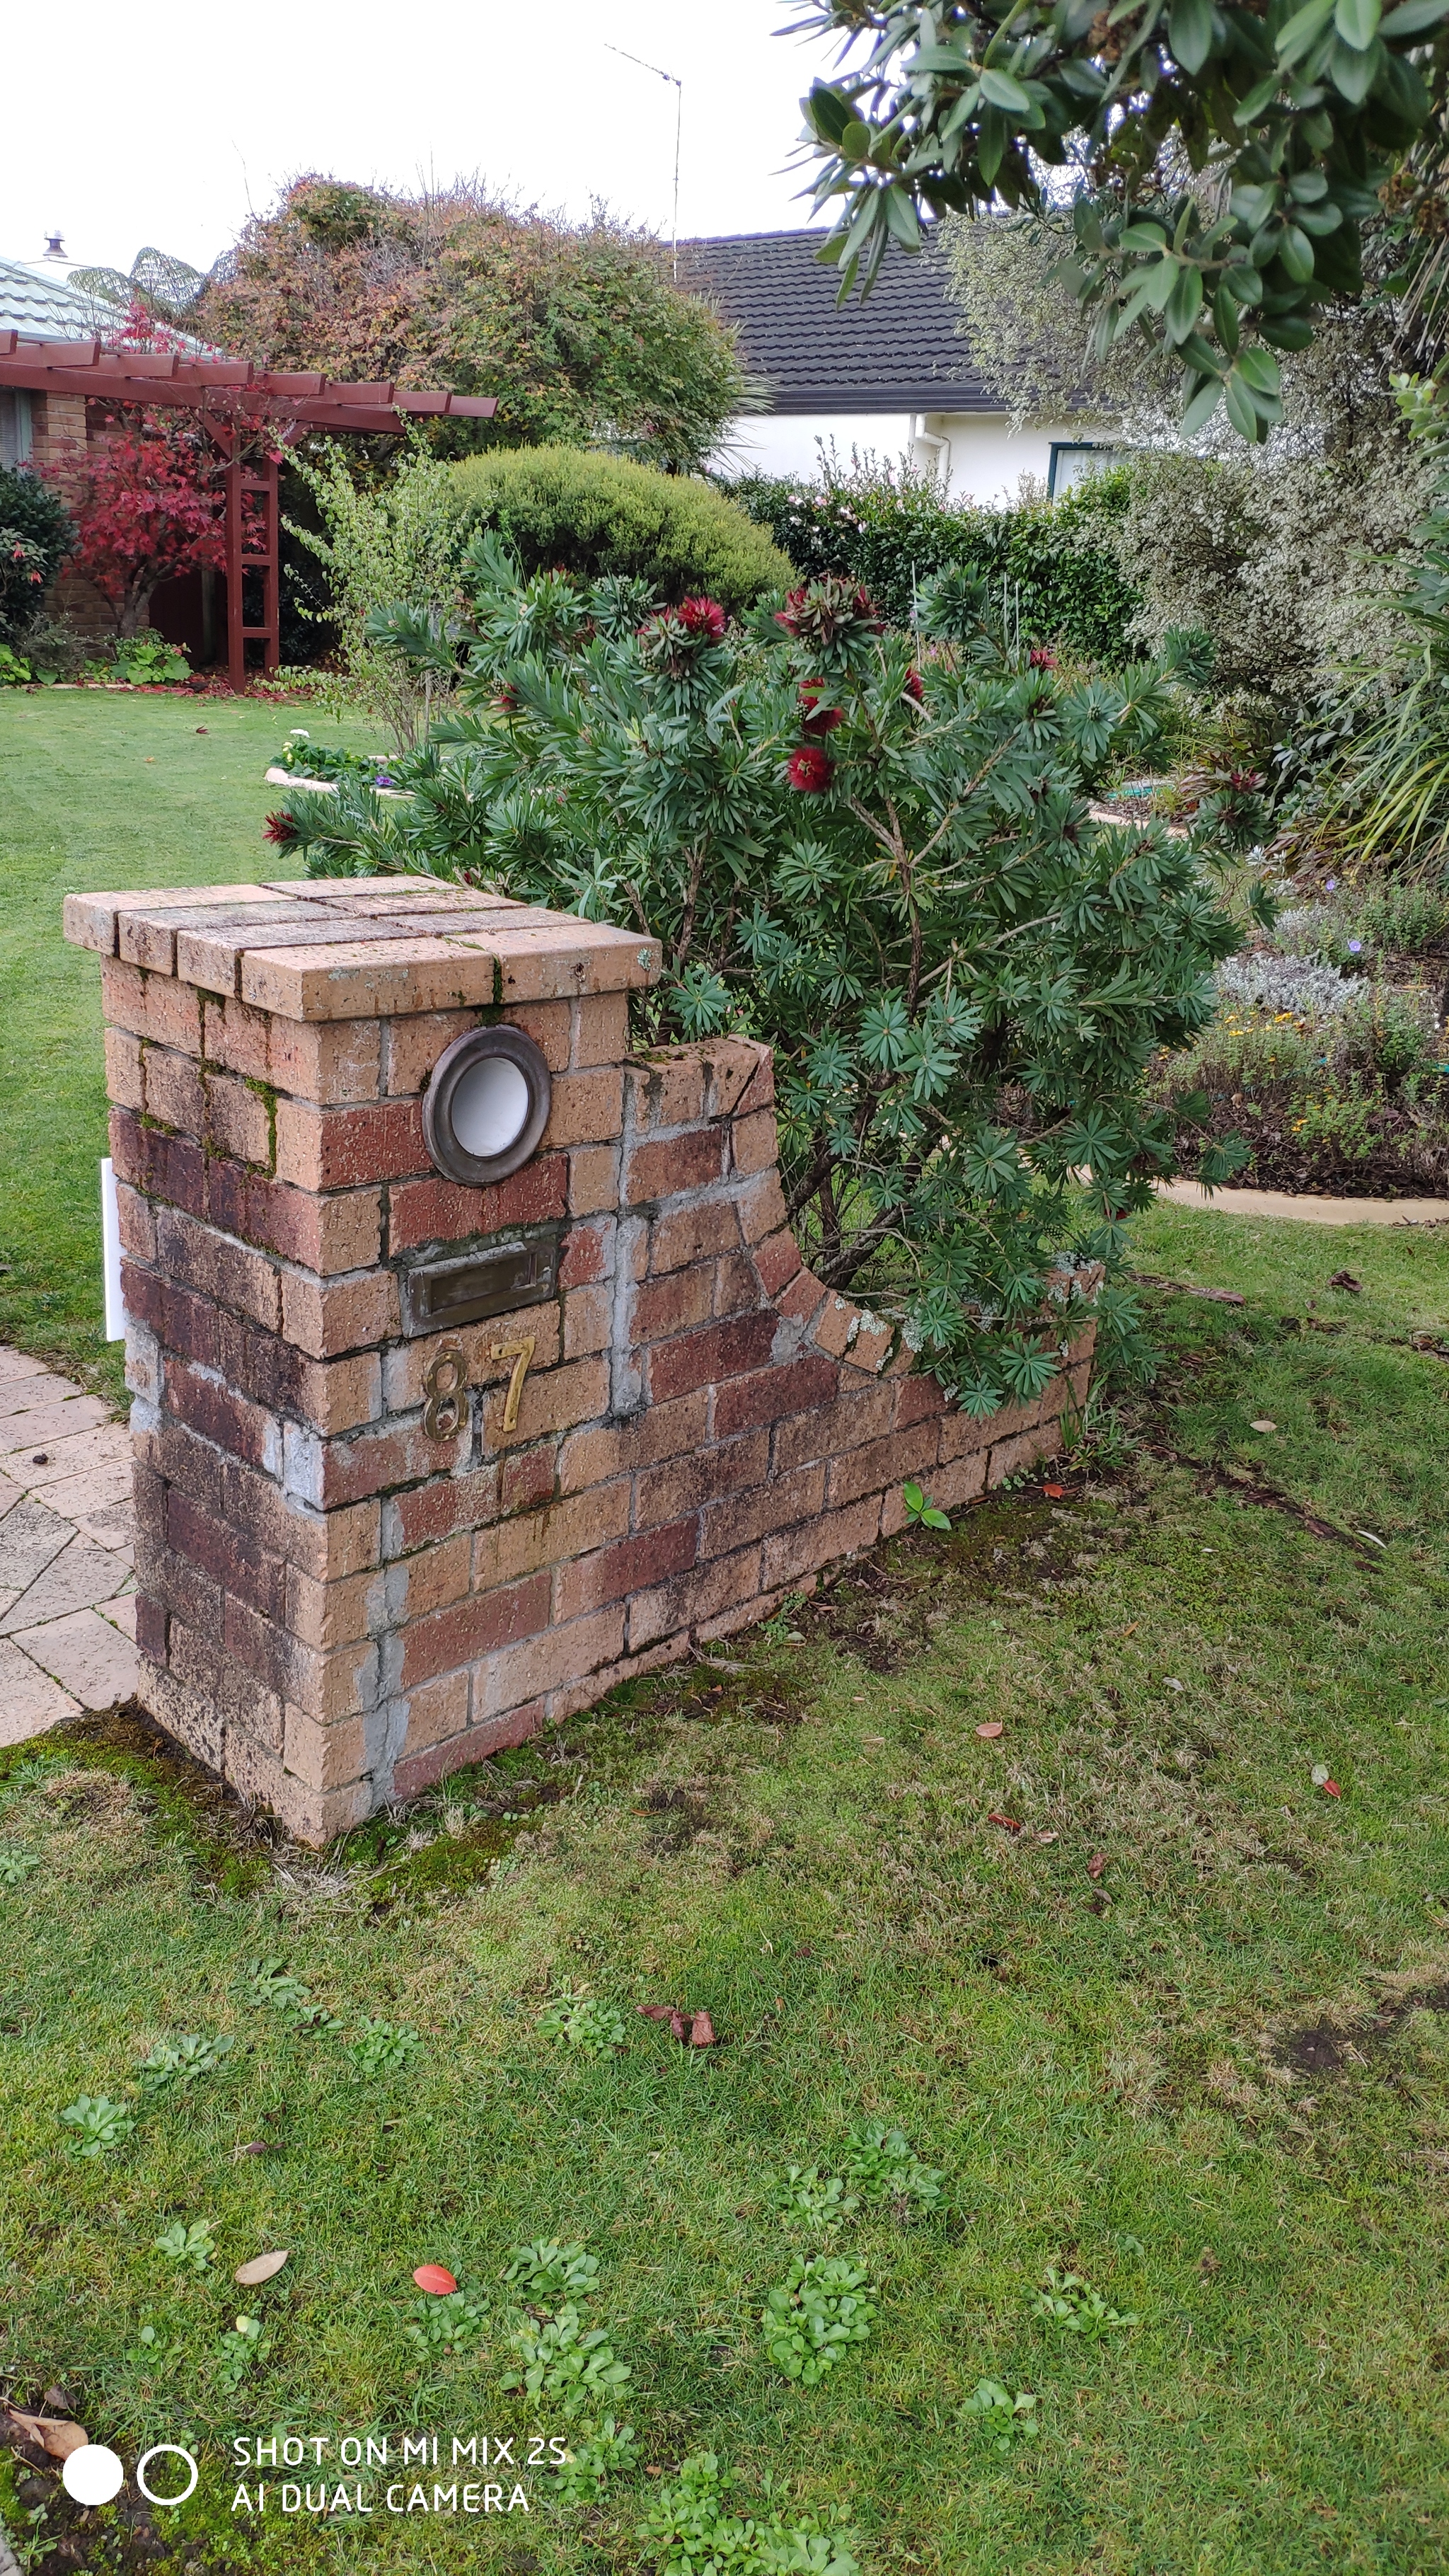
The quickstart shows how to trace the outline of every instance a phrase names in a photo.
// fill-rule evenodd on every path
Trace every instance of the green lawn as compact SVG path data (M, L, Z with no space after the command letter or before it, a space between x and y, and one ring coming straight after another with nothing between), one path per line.
M23 2399L58 2385L95 2440L192 2442L203 2476L166 2566L592 2575L641 2567L638 2521L687 2454L718 2454L734 2511L845 2517L866 2576L1292 2576L1325 2568L1418 2576L1449 2568L1444 2389L1449 2368L1449 1822L1443 1793L1447 1362L1410 1338L1449 1336L1447 1236L1306 1229L1162 1209L1137 1229L1139 1269L1245 1295L1243 1307L1149 1291L1164 1366L1156 1395L1129 1408L1117 1466L992 1500L943 1538L906 1537L776 1627L650 1683L314 1862L280 1849L120 1724L49 1737L0 1760L0 1870L8 1974L0 2025L0 2370ZM540 2236L584 2244L600 2266L586 2310L631 2376L588 2410L635 2428L639 2454L593 2505L562 2512L527 2468L528 2519L389 2513L374 2469L367 2517L283 2516L272 2469L264 2518L235 2514L227 2437L438 2437L576 2433L553 2396L534 2415L502 2382L516 2360L510 2250ZM187 745L168 705L101 713L135 793L123 869L88 811L48 849L51 884L137 880L150 836L128 739L155 723L175 875L238 873L239 847L186 856ZM852 2257L874 2291L870 2336L814 2387L785 2379L764 2353L759 2314L795 2251ZM814 2229L788 2167L843 2171L853 2126L896 2125L943 2183L940 2205L866 2197ZM74 2519L54 2483L0 2464L0 2516L41 2568L132 2564L111 2512L52 2550ZM37 1037L63 988L88 1102L99 1099L90 966L36 942ZM235 2042L212 2071L142 2102L140 2060L181 2033ZM58 2113L84 2095L129 2107L138 2124L94 2160L70 2154ZM72 1301L55 1315L83 1355L90 1288L64 1198L28 1197L29 1225L63 1231ZM1051 2267L1102 2294L1096 2332L1066 2332L1033 2305ZM1040 2439L1016 2441L964 2407L983 2379L1035 2397ZM244 776L266 729L228 745L227 830L248 831L265 798ZM433 2260L464 2285L453 2348L409 2277ZM601 2055L540 2027L561 1988L598 2008ZM721 2045L689 2052L638 2004L708 2009ZM824 2543L718 2558L738 2575L830 2563ZM215 2252L199 2270L177 2267L154 2241L207 2220ZM269 2245L291 2250L270 2286L238 2291L232 2268ZM69 714L39 706L57 804ZM256 1964L299 1980L290 2010L257 1998ZM80 1123L75 1073L51 1132ZM51 1330L34 1305L10 1329Z
M96 960L66 947L59 936L62 899L72 889L185 885L296 873L261 840L261 822L279 795L262 774L294 722L322 731L320 719L263 703L139 695L0 692L0 1177L0 1337L20 1342L119 1394L119 1369L99 1339L101 1303L97 1162L106 1149ZM328 725L329 736L369 747L376 733Z

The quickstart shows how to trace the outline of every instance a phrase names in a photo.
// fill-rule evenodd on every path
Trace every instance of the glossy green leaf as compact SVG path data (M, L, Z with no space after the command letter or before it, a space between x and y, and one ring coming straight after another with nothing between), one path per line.
M1276 49L1280 62L1293 63L1303 58L1326 30L1334 17L1335 0L1305 0L1305 4L1290 17L1278 36Z
M1202 306L1204 294L1202 272L1192 264L1183 264L1163 311L1170 336L1175 341L1181 341L1193 327Z
M983 96L992 104L1006 112L1022 118L1035 117L1040 119L1041 112L1024 86L1009 73L993 68L982 71L981 82Z
M1328 77L1343 98L1356 105L1361 104L1368 95L1384 57L1384 48L1376 36L1367 52L1351 48L1335 37L1327 65Z
M1336 0L1334 15L1335 30L1342 43L1357 51L1364 52L1372 45L1378 33L1381 14L1381 0Z
M1213 46L1213 0L1171 0L1168 19L1169 42L1175 59L1189 73L1198 73L1207 62Z
M1250 347L1242 352L1238 358L1236 372L1255 390L1276 394L1281 390L1281 375L1276 359L1267 351L1257 347Z
M1381 20L1379 33L1387 44L1406 41L1439 24L1449 13L1449 0L1402 0L1402 5L1392 10Z
M1314 250L1309 237L1296 224L1286 224L1278 248L1278 256L1289 277L1300 283L1305 283L1314 275Z
M1234 110L1234 121L1241 126L1255 123L1271 105L1278 95L1281 85L1280 75L1276 71L1256 83Z
M843 158L852 161L859 161L867 159L872 149L872 129L867 123L854 118L844 129L839 139L839 149Z
M1263 434L1261 421L1248 391L1235 370L1226 381L1224 389L1226 406L1229 418L1240 434L1254 441L1260 440Z
M1185 435L1192 436L1205 427L1217 409L1223 395L1224 388L1222 380L1211 380L1195 392L1182 415L1180 426Z
M1231 354L1238 350L1240 338L1239 309L1236 300L1226 286L1219 284L1213 299L1213 318L1218 337L1225 349Z

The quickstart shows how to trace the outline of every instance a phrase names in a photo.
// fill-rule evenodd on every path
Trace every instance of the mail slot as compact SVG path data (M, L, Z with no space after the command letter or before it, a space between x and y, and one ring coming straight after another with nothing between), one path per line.
M469 1254L417 1265L402 1275L402 1311L404 1332L409 1338L451 1326L459 1326L552 1297L556 1292L560 1230L555 1229Z

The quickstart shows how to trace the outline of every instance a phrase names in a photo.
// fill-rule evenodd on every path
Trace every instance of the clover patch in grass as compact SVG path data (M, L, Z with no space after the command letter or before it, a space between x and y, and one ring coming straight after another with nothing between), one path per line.
M851 2128L840 2160L842 2172L866 2204L893 2202L914 2205L924 2213L936 2212L944 2204L945 2174L922 2163L901 2130L878 2123L856 2124Z
M403 2331L406 2339L427 2358L449 2355L463 2355L476 2349L487 2330L491 2312L486 2296L461 2287L444 2296L427 2295L409 2303Z
M715 2453L705 2452L685 2458L675 2480L662 2484L635 2533L643 2558L666 2576L708 2576L708 2570L729 2570L731 2576L788 2576L788 2571L800 2571L800 2576L861 2576L840 2516L825 2518L808 2509L789 2523L779 2514L740 2516L727 2510L723 2489L731 2482Z
M188 2033L174 2040L160 2040L141 2063L138 2076L143 2103L151 2103L174 2091L184 2091L205 2076L215 2072L234 2048L234 2040L225 2034L206 2040Z
M153 2249L179 2268L201 2273L209 2268L215 2247L211 2224L208 2219L200 2219L189 2224L178 2217L153 2242Z
M821 2254L807 2258L794 2255L784 2282L769 2291L761 2320L767 2356L786 2377L814 2387L852 2348L868 2340L878 2310L866 2270L848 2258Z
M554 2502L563 2507L597 2505L603 2498L610 2478L629 2472L638 2462L640 2447L632 2426L621 2426L612 2414L599 2421L585 2421L567 2448L565 2458L552 2484Z
M596 2294L600 2266L598 2258L587 2253L581 2242L562 2245L552 2240L536 2240L514 2249L502 2276L504 2283L515 2290L520 2303L547 2312L567 2303L574 2305Z
M345 2051L355 2077L363 2081L396 2076L406 2072L422 2052L424 2044L420 2033L410 2025L394 2023L384 2018L368 2018L362 2023L357 2036Z
M976 2419L989 2438L990 2446L999 2455L1009 2454L1019 2443L1036 2441L1040 2437L1039 2396L1025 2388L1013 2392L1000 2382L984 2378L958 2411L962 2420Z
M214 2359L214 2376L221 2393L234 2396L270 2351L272 2338L265 2333L261 2319L240 2314L230 2329L221 2336Z
M571 2420L591 2404L601 2405L633 2376L631 2367L617 2358L607 2326L585 2326L578 2307L568 2303L548 2319L521 2318L508 2339L519 2360L502 2378L503 2390L523 2394L536 2410L549 2403Z

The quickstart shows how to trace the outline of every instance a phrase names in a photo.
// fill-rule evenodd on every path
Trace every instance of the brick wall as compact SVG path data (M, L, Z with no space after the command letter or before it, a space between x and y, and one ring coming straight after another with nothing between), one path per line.
M1057 1447L1060 1409L1087 1390L1090 1321L1043 1402L976 1423L953 1407L886 1326L802 1268L780 1192L769 1049L733 1040L629 1058L626 990L580 991L528 916L498 977L540 998L307 1021L184 980L173 970L187 933L124 915L102 974L136 1444L139 1622L149 1706L202 1759L313 1842L592 1701L618 1681L759 1618L823 1567L901 1526L906 1476L954 1506ZM421 1091L443 1047L481 1017L507 1017L533 1034L553 1070L553 1113L536 1157L495 1190L463 1190L433 1171L422 1142ZM551 1218L564 1225L557 1297L487 1322L404 1339L398 1271L422 1250L448 1251ZM463 1350L468 1398L456 1433L431 1439L423 1422L424 1375L444 1343ZM502 1420L512 1362L496 1346L526 1335L536 1342L512 1430ZM255 994L279 973L253 957L247 980Z

